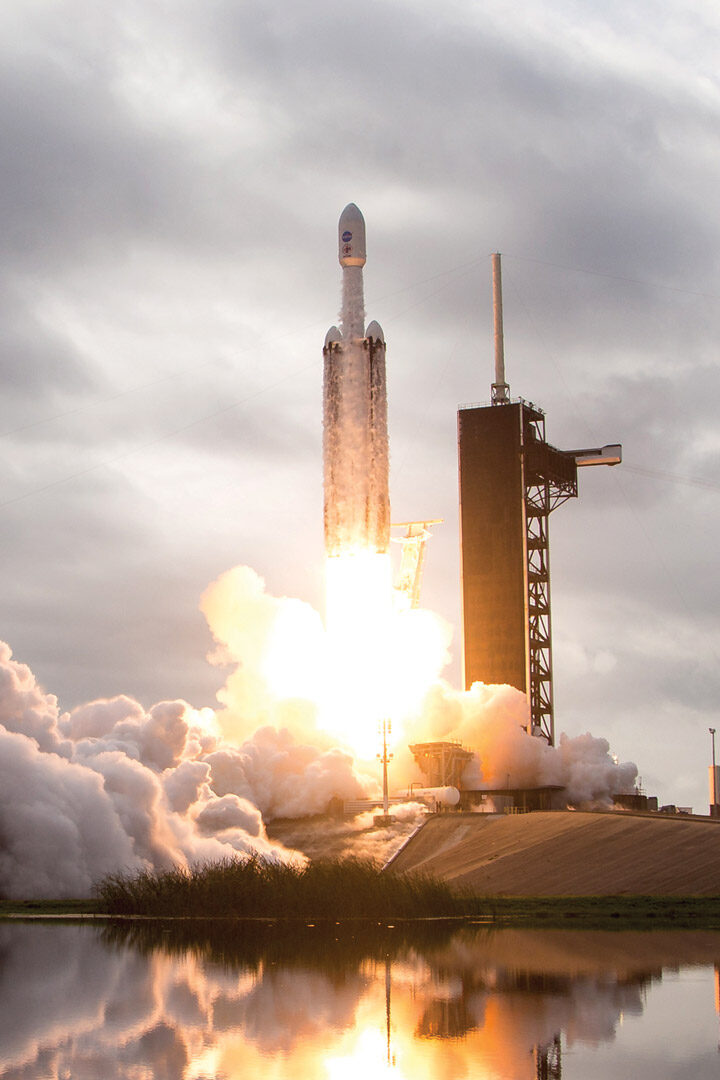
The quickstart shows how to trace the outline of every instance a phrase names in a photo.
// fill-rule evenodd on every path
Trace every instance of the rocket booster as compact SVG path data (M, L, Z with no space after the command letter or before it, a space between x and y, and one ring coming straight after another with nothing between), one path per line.
M341 213L338 231L338 253L343 276L343 292L340 328L334 326L327 332L324 348L324 520L326 553L330 556L363 551L386 553L389 547L390 519L388 474L389 468L385 355L385 340L379 324L373 320L364 331L363 267L366 261L365 221L358 207L351 203Z

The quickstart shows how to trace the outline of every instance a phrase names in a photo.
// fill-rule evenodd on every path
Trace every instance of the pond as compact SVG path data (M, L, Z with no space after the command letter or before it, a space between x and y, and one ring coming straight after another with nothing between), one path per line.
M252 924L133 921L110 922L0 922L0 1080L96 1080L115 1077L136 1080L282 1080L365 1080L384 1076L412 1080L535 1080L540 1079L703 1080L720 1076L718 997L720 933L696 931L589 931L497 929L471 924Z

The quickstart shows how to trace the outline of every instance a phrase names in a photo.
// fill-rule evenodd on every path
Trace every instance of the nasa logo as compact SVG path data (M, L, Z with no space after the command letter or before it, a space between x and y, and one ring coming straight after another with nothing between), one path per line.
M348 243L352 238L352 234L351 232L346 230L342 235L342 238L343 242Z

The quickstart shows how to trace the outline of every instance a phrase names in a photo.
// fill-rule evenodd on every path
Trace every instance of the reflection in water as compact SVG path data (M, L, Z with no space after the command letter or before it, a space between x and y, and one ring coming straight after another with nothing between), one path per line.
M560 1080L562 1075L561 1042L560 1034L556 1033L552 1042L540 1045L535 1048L535 1063L537 1080Z
M469 1076L492 1080L552 1080L591 1075L588 1063L608 1060L606 1075L663 1076L664 1046L677 1058L683 1038L666 1023L647 1035L647 1048L638 1056L639 1033L654 1021L655 1002L681 991L699 1026L688 1045L688 1074L696 1079L717 1074L717 1032L713 998L720 955L720 933L674 933L519 931L428 923L413 928L343 923L288 928L272 923L243 924L139 921L114 924L0 924L0 1080L91 1080L120 1077L136 1080L229 1080L242 1077L356 1080L386 1076L401 1080L456 1080ZM621 1038L632 1022L635 1050L626 1072L610 1054L628 1053Z

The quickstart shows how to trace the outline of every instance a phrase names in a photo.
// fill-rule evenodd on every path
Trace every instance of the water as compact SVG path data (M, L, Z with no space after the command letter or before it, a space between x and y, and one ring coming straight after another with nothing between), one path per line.
M268 923L235 928L221 922L200 926L188 923L5 923L0 924L0 1080L87 1080L121 1078L132 1080L316 1080L426 1080L535 1080L539 1077L591 1080L703 1080L720 1076L717 998L720 932L649 932L531 931L429 923L412 930L400 926L304 925L289 930Z

